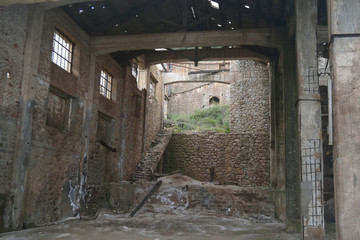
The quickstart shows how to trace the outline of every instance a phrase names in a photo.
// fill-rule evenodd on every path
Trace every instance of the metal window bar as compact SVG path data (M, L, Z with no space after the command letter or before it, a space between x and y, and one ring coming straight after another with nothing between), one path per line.
M149 95L151 96L155 96L156 87L156 83L151 79L150 84Z
M132 74L136 79L138 75L138 65L136 61L134 61L132 65Z
M301 148L301 163L302 167L301 174L301 180L302 182L311 181L315 181L316 179L316 173L321 172L321 159L320 157L316 157L315 153L320 153L320 139L313 139L307 141L306 147Z
M308 207L309 211L308 217L303 217L303 227L312 227L322 225L324 224L323 200L322 198L323 194L322 181L321 179L317 179L317 174L322 172L321 165L321 157L315 155L320 153L320 139L311 139L306 142L305 147L301 148L301 182L308 182L312 184L312 192L311 201Z
M306 78L305 86L304 87L304 91L307 93L319 93L319 78L317 77L316 68L314 67L308 67L308 72Z
M312 227L322 225L324 224L324 216L322 200L322 191L323 193L322 185L321 181L316 181L312 182L313 186L312 191L312 196L311 201L308 208L309 208L309 214L308 218L303 217L304 228L305 227Z
M104 96L109 99L111 99L112 85L112 76L104 70L101 71L100 86L100 94Z
M52 61L60 67L69 72L70 73L72 69L72 59L73 45L75 45L62 34L59 31L55 30L53 40L53 44Z

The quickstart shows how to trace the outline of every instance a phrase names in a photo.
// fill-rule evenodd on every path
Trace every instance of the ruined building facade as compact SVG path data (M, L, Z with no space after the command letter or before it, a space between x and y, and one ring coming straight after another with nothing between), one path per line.
M173 0L155 1L131 1L45 0L2 0L0 8L0 230L5 231L40 225L75 216L94 216L103 203L105 185L129 179L162 126L165 85L170 85L154 65L166 62L190 61L197 65L204 60L212 61L248 59L267 64L258 68L269 68L269 78L239 72L239 82L230 83L230 101L235 111L231 120L233 141L240 144L233 149L229 147L216 154L223 154L227 168L215 169L215 177L232 168L244 169L248 156L235 161L226 155L238 150L243 141L256 147L257 142L248 141L246 136L258 136L262 147L270 153L257 158L266 178L260 179L253 173L246 179L237 174L226 180L263 185L269 184L275 191L275 214L284 220L288 232L301 232L301 239L324 239L324 183L331 174L324 163L333 164L333 170L337 240L360 239L359 219L360 185L359 143L360 55L360 2L356 0L339 1L335 0L283 0L254 1L257 5L243 1L182 1L175 4ZM326 58L324 72L319 71L319 56ZM329 67L331 78L326 85L321 81ZM242 121L249 115L257 119L252 123ZM266 99L257 94L268 90L270 97ZM221 142L221 136L209 134L203 139L218 138ZM269 114L262 112L268 103ZM251 107L241 103L254 101ZM329 90L327 102L325 96L326 86ZM258 78L259 85L254 85L254 78ZM225 82L214 77L213 82ZM201 83L198 75L193 80ZM160 47L167 51L154 51ZM189 149L201 153L201 149Z
M157 82L153 94L149 95L146 87L140 89L140 84L146 84L146 77L137 76L132 70L132 65L122 67L110 55L92 56L89 47L89 36L61 11L49 11L38 17L31 6L14 6L1 9L1 74L2 78L1 89L1 191L1 228L6 229L22 227L18 225L19 220L26 228L74 216L95 214L105 194L104 190L109 183L127 180L161 126L162 110L162 88L159 70L154 67L143 70ZM73 47L71 69L63 69L63 62L54 63L54 36L60 36L70 40ZM37 28L30 32L27 25L28 17L44 19L33 19ZM28 51L39 50L35 57Z

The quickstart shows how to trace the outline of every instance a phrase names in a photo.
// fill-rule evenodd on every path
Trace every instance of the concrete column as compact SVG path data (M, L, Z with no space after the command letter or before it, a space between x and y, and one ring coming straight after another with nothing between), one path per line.
M93 100L94 90L96 82L95 80L96 62L96 57L94 54L90 54L89 61L89 68L90 74L89 79L88 92L85 96L83 118L83 129L82 134L83 146L82 153L83 151L83 156L80 162L79 166L80 172L80 176L78 184L80 186L79 191L79 195L78 193L80 204L80 216L83 217L86 213L86 198L85 200L86 194L87 181L88 169L88 161L90 152L90 147L91 131L93 115Z
M277 182L275 186L277 191L277 195L275 203L275 211L276 217L285 222L286 216L286 202L285 161L285 131L284 98L284 66L283 51L281 51L278 61L274 61L275 65L273 69L275 73L274 88L274 113L275 117L274 121L275 127L275 169L276 173L274 181Z
M300 191L299 168L298 140L297 117L296 105L297 99L296 71L295 64L295 37L291 34L289 32L284 45L284 101L285 123L285 169L286 173L285 176L286 198L286 226L287 232L300 232L300 199L299 195Z
M336 223L337 240L360 239L360 136L360 28L360 0L337 1L333 0L328 0L329 19L330 47L331 72L333 81L333 105L334 139L334 172Z
M36 78L38 74L39 60L41 46L41 41L44 15L44 11L36 5L30 6L30 11L27 29L28 29L26 41L26 45L24 57L24 65L20 103L21 119L18 129L16 146L15 150L16 152L13 169L12 192L14 199L14 203L12 215L12 227L16 229L22 228L24 215L26 192L26 184L29 153L31 144L33 117L34 106L35 104Z
M313 0L296 0L296 48L298 92L298 109L300 168L300 192L302 239L324 239L325 234L324 225L323 189L322 141L321 126L321 109L319 85L317 66L317 39L316 35L317 17L317 2Z

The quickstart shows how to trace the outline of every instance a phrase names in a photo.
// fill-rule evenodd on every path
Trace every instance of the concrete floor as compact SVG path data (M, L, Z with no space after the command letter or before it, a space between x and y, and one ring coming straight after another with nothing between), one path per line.
M138 240L148 239L157 240L217 240L221 239L226 240L230 239L245 240L300 240L300 234L289 234L285 232L285 226L282 222L263 216L250 216L246 218L236 218L215 213L196 210L189 211L182 209L176 209L168 207L150 205L152 206L146 206L132 218L128 218L126 214L114 214L108 210L103 210L99 215L97 219L90 221L85 221L75 220L50 226L42 227L14 232L0 234L0 240L35 240L62 239L81 240L104 239L111 240L115 239ZM328 225L332 230L332 234L325 239L330 240L335 240L334 225ZM161 211L154 211L154 209L161 209Z

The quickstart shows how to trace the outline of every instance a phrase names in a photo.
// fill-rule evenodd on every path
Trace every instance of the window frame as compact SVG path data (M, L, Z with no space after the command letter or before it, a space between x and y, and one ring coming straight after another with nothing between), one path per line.
M156 89L157 81L152 77L150 77L149 90L149 97L157 98L156 97Z
M139 75L138 67L138 63L135 59L132 63L131 67L131 71L132 75L135 79L138 79L138 73Z
M109 100L112 100L113 81L114 78L112 74L103 67L102 68L100 72L99 92L101 96L102 95ZM110 84L110 89L108 88L108 84ZM104 93L102 93L102 89L104 89ZM106 78L104 77L103 74L106 76L108 77ZM103 80L105 85L102 84L102 82ZM110 82L109 80L110 78Z
M72 73L73 67L74 50L75 44L73 41L62 32L58 29L55 29L52 40L53 40L52 57L52 62L61 68L70 73ZM62 61L65 61L66 67L62 67ZM69 47L60 42L62 40L65 44L69 44ZM65 50L65 57L64 54L59 51ZM66 52L70 56L66 57ZM56 39L56 35L57 35L59 39ZM55 57L56 55L57 59L55 61ZM60 62L57 60L60 59ZM56 51L56 47L57 45L57 49ZM61 50L60 49L62 46Z

